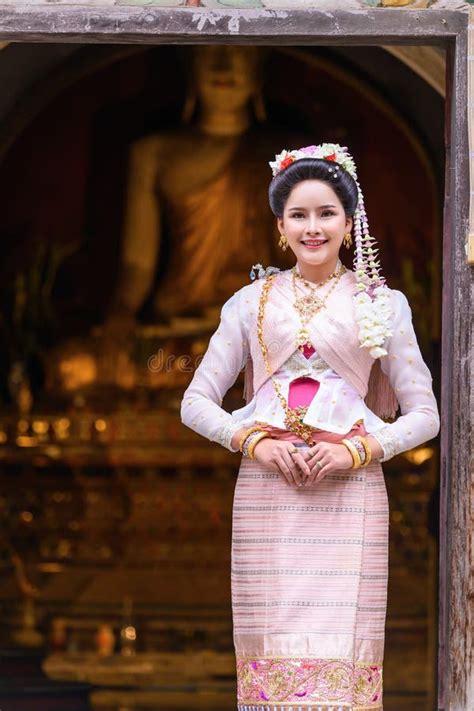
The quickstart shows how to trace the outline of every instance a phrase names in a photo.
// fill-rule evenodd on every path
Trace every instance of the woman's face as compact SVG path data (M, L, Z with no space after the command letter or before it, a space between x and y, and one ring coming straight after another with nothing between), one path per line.
M352 227L352 217L346 217L342 203L332 188L323 181L312 179L303 181L295 185L288 198L284 210L283 217L277 219L280 232L286 235L290 247L294 253L298 262L310 266L335 265L344 236Z

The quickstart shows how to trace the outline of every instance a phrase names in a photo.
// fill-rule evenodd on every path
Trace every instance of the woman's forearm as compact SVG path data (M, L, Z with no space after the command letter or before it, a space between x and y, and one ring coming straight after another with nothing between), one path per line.
M370 448L372 455L372 459L375 460L381 459L384 454L384 451L381 445L376 438L370 435L367 435L366 438Z

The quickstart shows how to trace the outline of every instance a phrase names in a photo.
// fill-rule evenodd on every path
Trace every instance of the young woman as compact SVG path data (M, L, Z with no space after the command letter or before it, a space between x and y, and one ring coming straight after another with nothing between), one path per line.
M239 711L357 711L382 708L382 672L387 594L389 508L381 462L435 437L439 430L439 417L430 374L418 347L408 301L402 292L389 288L380 274L375 241L370 234L355 164L346 147L328 143L280 153L270 164L273 174L268 197L281 234L280 247L294 251L295 267L285 270L257 265L259 278L233 294L223 305L220 324L182 399L181 421L200 434L242 455L234 496L231 580ZM222 407L222 398L246 365L245 406L228 414ZM346 270L339 258L340 248L350 248L354 231L354 270ZM401 415L389 424L381 418L395 416L399 404Z

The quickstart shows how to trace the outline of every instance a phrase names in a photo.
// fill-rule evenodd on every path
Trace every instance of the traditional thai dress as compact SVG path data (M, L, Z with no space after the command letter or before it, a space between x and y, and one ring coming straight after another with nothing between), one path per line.
M337 441L356 432L373 434L383 447L383 457L363 468L335 471L310 487L295 487L280 473L242 456L234 493L231 585L238 690L237 711L356 711L382 709L382 675L387 595L389 506L381 462L434 437L439 432L439 416L430 373L419 351L408 301L401 291L391 290L392 334L384 345L388 354L375 362L366 348L361 348L353 312L354 272L347 271L308 326L310 345L303 353L295 344L300 321L294 306L290 269L276 274L265 308L263 334L272 373L290 407L308 407L302 421L314 428L314 440ZM289 439L302 448L308 445L286 428L285 413L264 363L257 335L257 317L263 279L259 279L235 292L222 308L220 323L182 399L181 421L200 434L232 450L231 437L239 428L260 423L275 437ZM223 397L246 366L246 406L228 413L221 406ZM382 418L399 402L401 415L389 424Z

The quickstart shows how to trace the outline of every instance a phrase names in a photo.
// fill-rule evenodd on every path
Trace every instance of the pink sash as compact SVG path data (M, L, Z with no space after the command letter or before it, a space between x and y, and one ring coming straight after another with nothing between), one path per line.
M366 437L367 433L363 422L357 422L350 431L345 434L340 434L317 429L313 429L312 437L313 443L321 441L340 443L343 439L358 435ZM261 429L269 432L272 438L282 440L306 443L304 440L293 432L285 429L281 429L270 425L261 425Z

